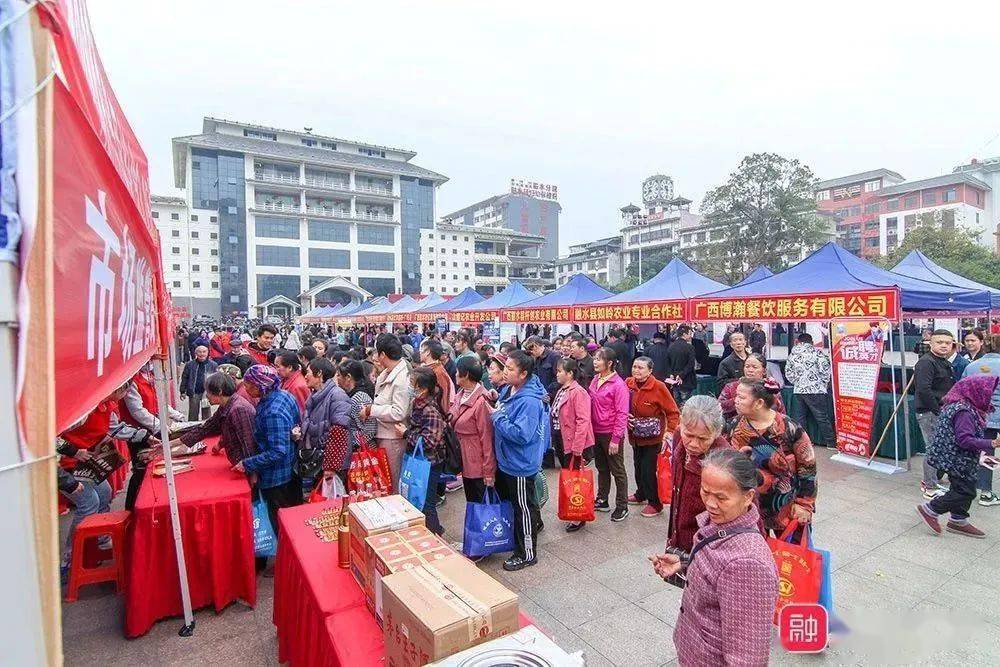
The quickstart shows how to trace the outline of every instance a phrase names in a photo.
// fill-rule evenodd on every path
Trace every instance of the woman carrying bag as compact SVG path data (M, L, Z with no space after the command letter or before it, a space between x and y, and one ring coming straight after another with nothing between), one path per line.
M445 435L446 421L439 407L440 389L434 371L425 367L414 368L410 375L410 382L414 392L409 429L403 427L402 423L395 423L396 433L407 442L407 455L419 457L419 451L422 447L423 455L430 464L429 474L426 483L426 495L422 511L425 516L427 529L439 536L445 533L437 514L437 485L442 472L445 455Z
M634 449L634 465L637 489L628 499L629 504L646 504L640 516L648 518L662 514L663 506L658 493L656 471L658 455L679 422L680 413L671 392L664 383L652 375L652 360L647 357L639 357L633 361L632 376L625 381L630 395L628 423L629 440Z
M551 417L553 446L562 468L568 468L572 465L585 466L594 459L594 435L591 418L591 402L589 393L575 380L578 369L578 362L571 358L561 358L556 365L556 379L560 386L552 403ZM566 523L566 531L571 533L579 530L586 524L582 520Z
M462 455L462 475L466 500L475 503L482 502L487 487L494 487L496 472L496 458L494 450L494 433L486 390L481 383L484 368L474 356L465 356L456 362L456 377L458 388L453 397L450 409L452 427L458 440Z

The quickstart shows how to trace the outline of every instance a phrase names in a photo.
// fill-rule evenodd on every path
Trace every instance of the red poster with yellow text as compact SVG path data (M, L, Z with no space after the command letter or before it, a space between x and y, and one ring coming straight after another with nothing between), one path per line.
M886 320L837 320L832 323L832 378L835 407L835 424L837 448L841 453L864 457L870 456L870 443L877 387L882 360L884 345L890 327Z

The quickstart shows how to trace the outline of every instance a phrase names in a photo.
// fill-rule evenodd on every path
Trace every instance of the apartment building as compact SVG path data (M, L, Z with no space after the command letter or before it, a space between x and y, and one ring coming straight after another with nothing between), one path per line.
M576 274L583 273L602 285L613 286L620 282L623 277L621 247L622 249L622 236L615 236L588 242L570 245L568 255L557 259L553 263L556 285L560 287Z
M883 189L903 182L904 178L896 172L883 168L820 181L813 187L818 212L832 215L837 219L836 223L841 245L854 254L864 257L871 257L880 255L879 242L880 235L879 228L880 196Z

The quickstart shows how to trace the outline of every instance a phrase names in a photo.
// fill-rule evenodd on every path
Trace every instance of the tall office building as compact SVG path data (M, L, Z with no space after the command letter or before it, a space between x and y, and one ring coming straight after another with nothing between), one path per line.
M448 179L412 163L415 152L314 134L310 128L295 131L205 117L201 134L173 139L174 185L185 190L189 215L216 217L220 314L290 315L317 303L357 302L365 297L420 290L420 230L434 227L437 188ZM171 238L164 237L172 255Z
M511 178L510 192L491 197L443 216L444 223L508 229L518 233L541 236L546 239L541 251L541 258L550 261L557 258L559 246L559 216L562 209L558 202L558 191L557 186Z

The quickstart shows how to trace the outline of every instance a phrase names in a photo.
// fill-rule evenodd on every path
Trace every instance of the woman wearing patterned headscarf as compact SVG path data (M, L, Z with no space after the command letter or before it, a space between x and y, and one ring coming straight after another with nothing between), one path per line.
M254 438L258 453L237 463L233 469L240 472L256 473L258 487L267 505L270 520L276 531L278 527L277 512L279 508L295 506L302 503L302 492L301 481L293 473L295 451L290 438L291 431L300 421L298 405L293 396L280 388L281 378L273 367L261 364L249 367L243 379L243 385L249 397L257 401L254 430Z

